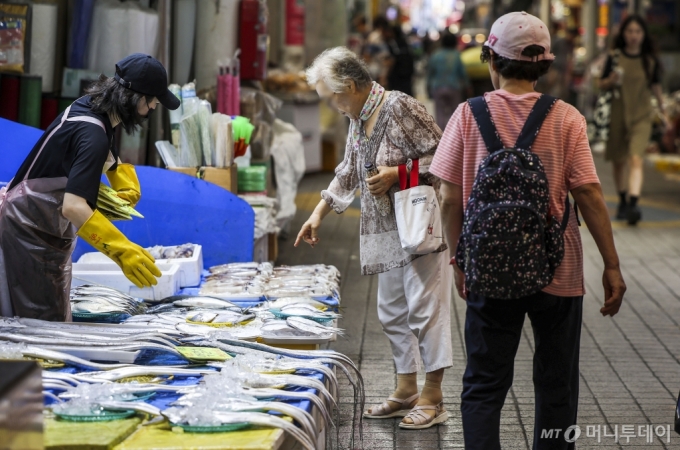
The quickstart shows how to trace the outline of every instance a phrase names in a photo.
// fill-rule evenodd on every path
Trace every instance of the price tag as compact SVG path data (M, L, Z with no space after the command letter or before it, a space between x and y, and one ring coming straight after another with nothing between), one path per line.
M197 361L225 361L233 358L221 349L209 347L176 347L177 350L185 357L190 360Z

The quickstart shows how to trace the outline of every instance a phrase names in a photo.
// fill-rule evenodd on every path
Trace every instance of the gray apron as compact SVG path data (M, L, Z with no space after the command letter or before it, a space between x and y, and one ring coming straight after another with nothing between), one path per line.
M53 321L71 321L70 301L71 271L71 257L76 241L76 228L61 214L68 177L27 179L31 170L48 142L66 121L84 121L97 124L105 131L104 123L94 118L86 116L68 118L70 105L64 113L61 121L46 138L22 181L0 198L0 315L7 317L15 316Z

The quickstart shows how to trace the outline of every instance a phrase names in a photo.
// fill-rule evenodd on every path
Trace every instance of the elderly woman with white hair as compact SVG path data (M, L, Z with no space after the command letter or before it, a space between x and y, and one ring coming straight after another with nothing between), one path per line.
M402 250L393 206L382 214L378 205L379 197L388 195L394 205L394 195L399 189L398 165L406 165L410 169L412 160L419 160L420 183L433 185L438 192L439 182L427 171L441 136L441 131L423 105L410 96L397 91L388 91L372 80L364 62L348 49L338 47L324 51L307 71L307 80L330 105L349 118L351 123L343 162L336 168L335 177L327 189L321 192L322 199L299 233L295 246L303 240L313 247L319 243L318 230L324 217L333 210L338 213L345 211L353 201L357 190L361 190L360 253L362 275L378 274L378 315L383 329L390 342L397 373L397 389L387 400L363 413L366 418L404 417L399 427L414 429L428 428L448 419L448 412L444 409L441 385L445 368L452 366L450 303L452 288L452 272L445 254L445 243L432 254L420 255L410 254ZM418 393L417 374L423 359L426 379L422 392ZM378 169L378 174L367 178L365 166L368 162Z

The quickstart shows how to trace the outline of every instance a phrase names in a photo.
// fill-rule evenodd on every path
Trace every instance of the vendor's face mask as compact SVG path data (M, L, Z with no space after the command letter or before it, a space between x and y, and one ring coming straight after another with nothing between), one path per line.
M144 115L140 115L143 119L148 120L151 116L155 110L155 109L158 105L158 101L155 97L152 101L151 104L147 101L145 96L145 100L148 112Z

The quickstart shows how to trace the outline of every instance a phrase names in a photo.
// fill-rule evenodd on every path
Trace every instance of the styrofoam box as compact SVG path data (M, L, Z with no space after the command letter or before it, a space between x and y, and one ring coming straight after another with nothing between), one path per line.
M138 288L124 275L122 271L115 263L112 265L108 263L83 263L79 262L73 264L71 286L75 287L86 284L96 284L113 288L129 295L133 297L152 300L158 300L175 295L180 288L179 266L176 264L156 264L163 275L157 279L158 284L154 286L146 288Z
M204 268L202 250L202 246L195 244L192 258L171 259L160 259L156 260L156 264L175 264L179 266L180 287L192 287L199 286L201 281L201 275ZM79 259L77 263L106 263L118 267L112 260L105 255L99 252L84 253Z

